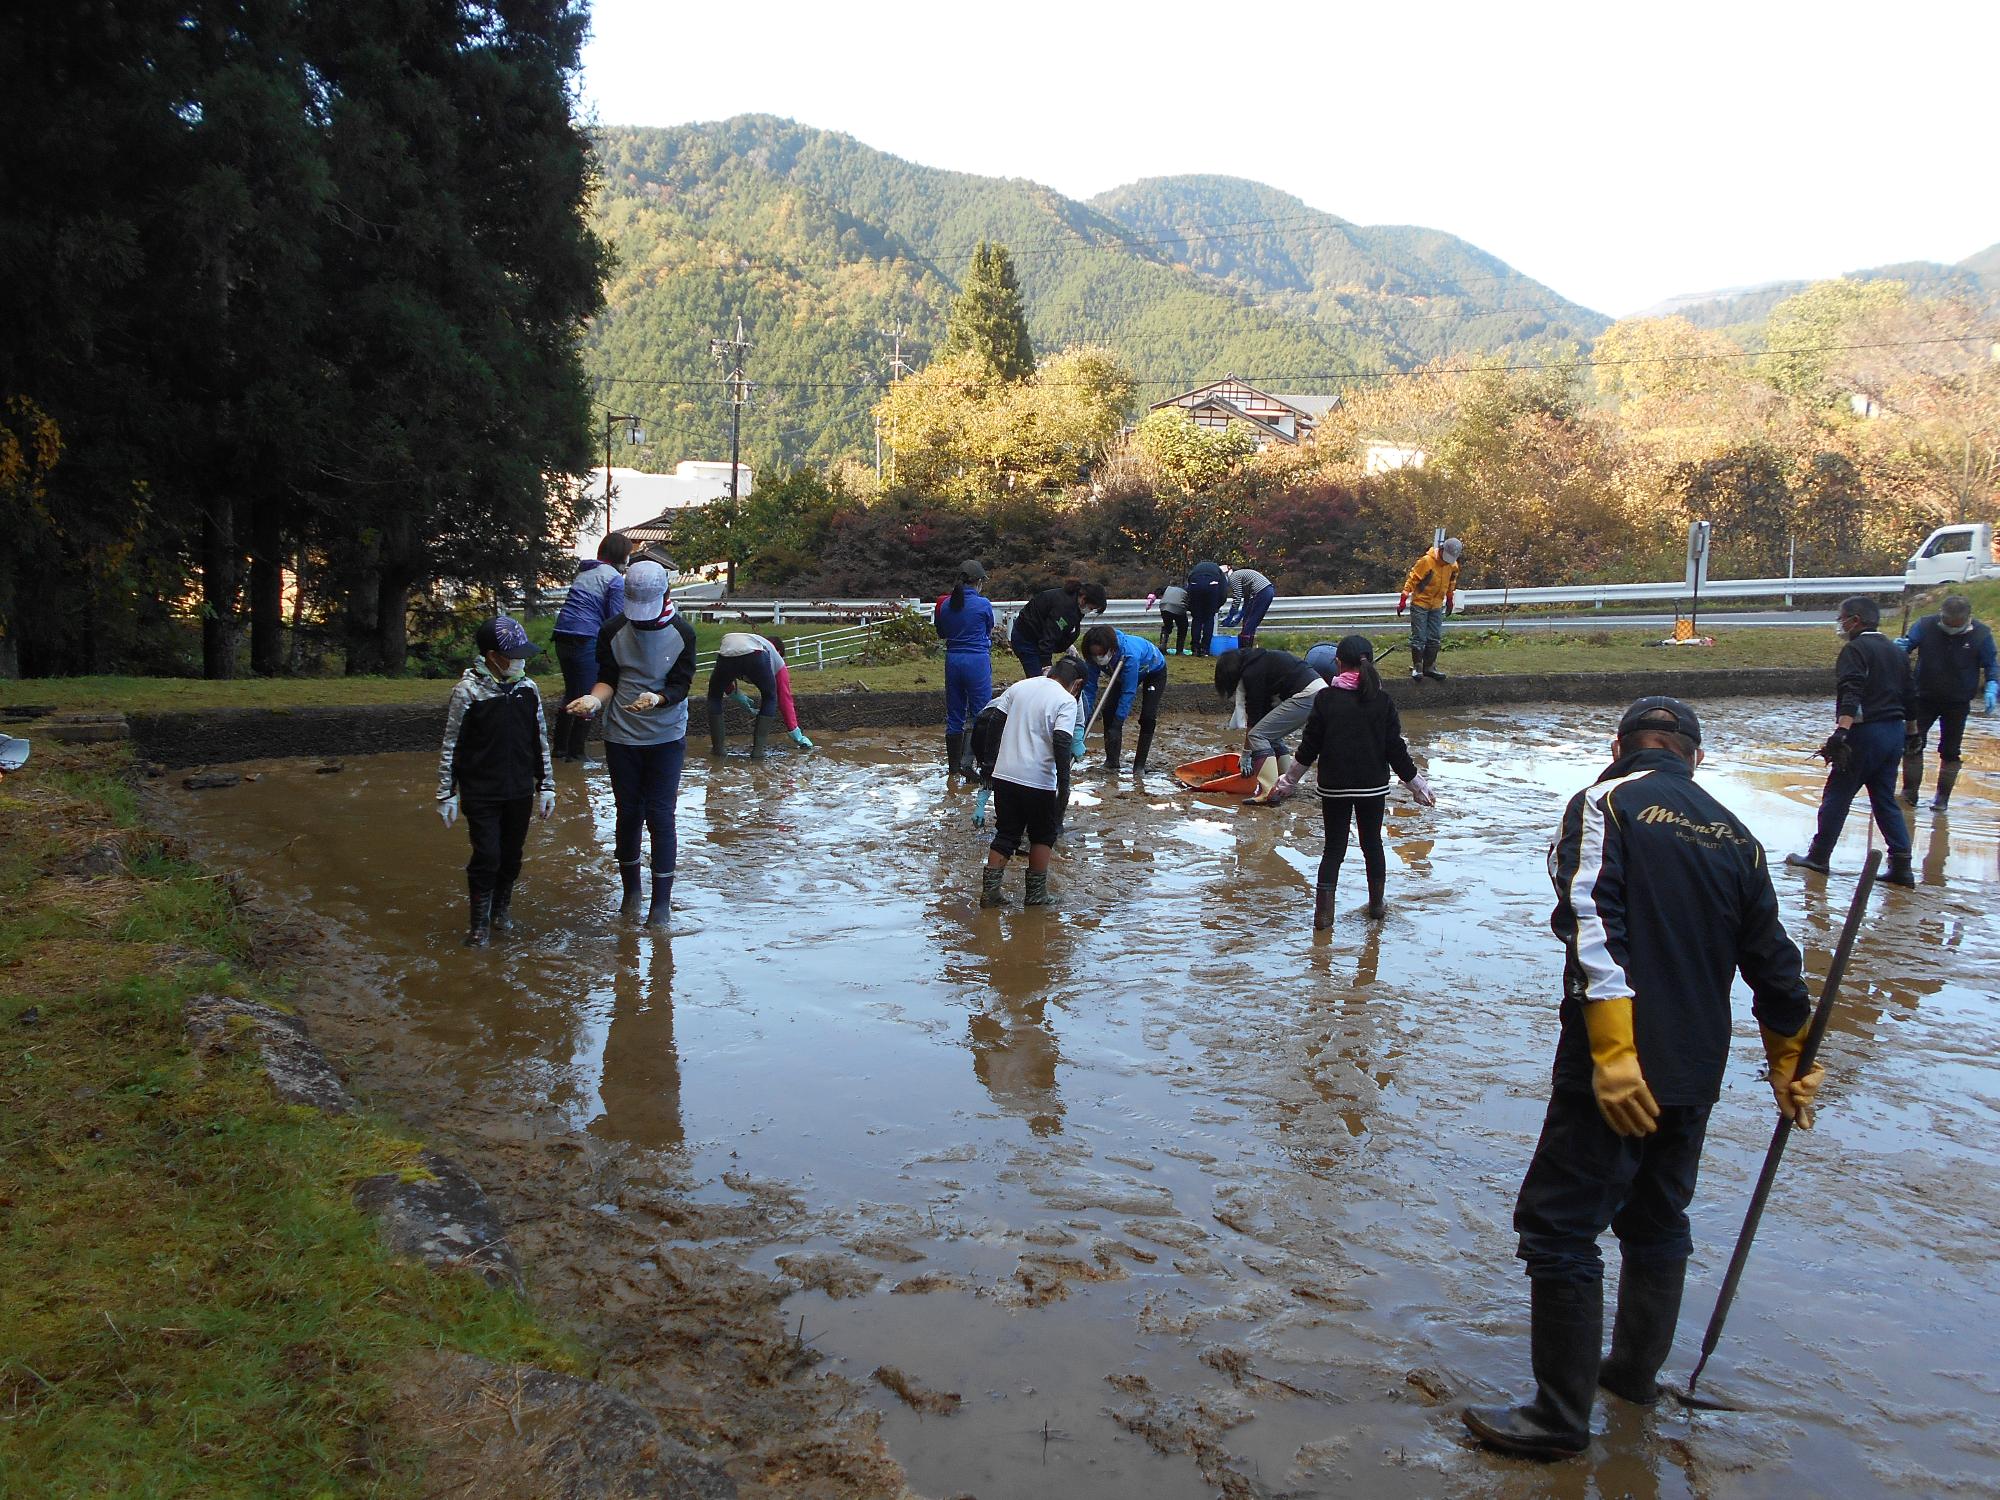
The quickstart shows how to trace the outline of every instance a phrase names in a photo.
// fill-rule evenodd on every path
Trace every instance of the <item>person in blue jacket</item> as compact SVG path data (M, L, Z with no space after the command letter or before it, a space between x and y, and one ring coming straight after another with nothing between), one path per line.
M630 540L621 532L611 532L599 543L596 559L581 562L555 622L553 638L564 681L564 702L569 702L589 692L598 680L596 648L598 636L607 622L618 617L623 606L623 576L632 551ZM553 754L558 761L581 761L591 729L589 719L562 714L555 725Z
M1991 629L1973 618L1971 603L1962 595L1947 596L1938 613L1923 617L1897 644L1916 657L1917 718L1913 734L1906 723L1902 800L1914 808L1920 791L1925 744L1934 725L1940 725L1938 746L1940 765L1932 809L1946 811L1960 769L1963 734L1973 698L1983 690L1983 712L1992 716L2000 699L2000 666Z
M973 721L992 699L992 636L995 626L994 609L979 590L988 575L979 560L968 560L960 564L957 581L950 593L939 597L934 606L934 627L945 646L946 742L948 772L970 777L976 774L966 741Z
M1081 722L1087 725L1096 705L1100 675L1110 669L1114 661L1122 661L1116 685L1117 699L1107 707L1103 721L1105 760L1103 769L1114 774L1121 768L1123 724L1138 706L1140 726L1133 765L1135 776L1144 773L1169 673L1164 654L1150 641L1103 624L1086 631L1082 643L1087 675L1081 701ZM1077 759L1083 758L1084 735L1079 732L1075 742Z

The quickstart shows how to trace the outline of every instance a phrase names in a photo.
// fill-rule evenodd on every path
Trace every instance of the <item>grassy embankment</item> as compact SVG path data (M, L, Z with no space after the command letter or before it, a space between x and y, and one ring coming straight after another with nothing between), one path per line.
M1705 622L1713 647L1662 647L1658 630L1549 628L1527 622L1503 632L1478 616L1449 621L1441 668L1456 676L1639 671L1693 667L1785 667L1830 673L1837 648L1829 628L1730 628L1721 615ZM0 682L0 705L39 704L62 709L118 709L135 712L232 706L272 708L390 703L444 703L451 683L438 679L311 677L206 682L196 679L87 677ZM800 663L793 670L794 690L801 694L826 691L940 689L943 663L936 657L865 666L842 664L818 673ZM1385 674L1407 672L1407 654L1389 649L1407 640L1406 631L1377 626L1368 631L1377 644ZM2000 620L2000 581L1964 586L1980 619ZM1260 642L1297 651L1345 632L1333 630L1307 636L1263 631ZM1169 658L1171 681L1210 681L1212 666L1193 657ZM1003 686L1020 675L1011 655L995 653L995 686ZM537 658L538 678L552 694L562 686L551 655ZM712 651L726 627L704 622L697 631L701 649ZM827 627L786 626L775 633L787 641ZM1942 591L1917 603L1918 614L1934 610ZM532 631L546 641L548 621L535 621ZM1891 631L1901 624L1899 611L1884 619Z
M413 1171L417 1145L376 1120L336 1118L277 1102L251 1057L193 1060L180 1028L183 1001L204 990L274 1000L256 967L257 930L224 884L142 829L122 747L65 747L45 741L27 770L0 783L0 1324L0 1488L11 1494L189 1496L397 1496L416 1493L420 1457L388 1420L395 1378L421 1352L441 1347L574 1369L578 1348L539 1325L527 1304L470 1276L442 1277L386 1258L348 1192L365 1175ZM125 852L122 870L88 881L66 873L81 851L110 841Z

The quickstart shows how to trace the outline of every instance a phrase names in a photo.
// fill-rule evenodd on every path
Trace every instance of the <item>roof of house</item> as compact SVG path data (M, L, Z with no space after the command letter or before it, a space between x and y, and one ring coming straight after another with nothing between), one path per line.
M1342 398L1337 394L1280 394L1267 391L1234 374L1229 374L1219 379L1205 383L1179 395L1153 404L1152 410L1171 405L1187 405L1191 397L1202 396L1221 387L1231 385L1241 386L1269 400L1286 406L1310 420L1316 421L1338 404Z
M1288 444L1296 443L1297 437L1272 424L1245 411L1240 407L1224 398L1211 395L1190 410L1199 410L1205 407L1218 408L1227 414L1231 420L1242 421L1255 431L1259 431Z

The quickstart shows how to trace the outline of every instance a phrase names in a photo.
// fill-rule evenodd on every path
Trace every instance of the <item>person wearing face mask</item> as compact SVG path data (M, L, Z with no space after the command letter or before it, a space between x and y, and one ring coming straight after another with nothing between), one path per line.
M1133 766L1134 775L1144 775L1168 676L1164 653L1147 640L1102 624L1087 631L1082 644L1088 676L1081 700L1082 723L1088 724L1096 706L1100 677L1119 661L1115 702L1108 705L1102 721L1105 752L1104 771L1115 775L1121 767L1123 726L1137 704L1140 725ZM1079 760L1085 752L1084 736L1079 732L1073 750Z
M1552 1087L1538 1143L1519 1190L1512 1223L1531 1288L1530 1353L1536 1394L1521 1407L1466 1407L1462 1418L1481 1443L1511 1455L1550 1461L1583 1452L1590 1444L1592 1408L1599 1388L1631 1404L1651 1406L1674 1339L1692 1242L1688 1214L1709 1119L1731 1050L1731 982L1740 972L1753 999L1777 1110L1807 1129L1823 1068L1797 1076L1811 1016L1800 951L1782 924L1765 853L1738 818L1695 783L1702 727L1691 709L1671 697L1645 697L1620 717L1609 766L1567 805L1547 860L1556 899L1549 926L1566 951ZM1597 1241L1608 1227L1619 1240L1621 1265L1610 1350L1603 1354L1603 1259Z
M475 638L481 657L466 669L449 700L437 785L437 809L447 829L463 814L472 848L466 871L469 907L467 946L486 947L492 931L511 928L511 902L531 814L548 820L554 809L555 790L552 755L540 691L526 672L527 658L539 651L518 622L504 615L481 624Z
M1923 617L1897 645L1916 657L1917 722L1915 735L1906 738L1903 766L1903 801L1914 808L1921 786L1925 745L1933 725L1939 725L1939 774L1931 808L1946 811L1960 769L1963 732L1974 696L1980 693L1983 676L1983 709L1988 716L1995 713L2000 694L2000 667L1991 630L1973 619L1971 603L1960 594L1945 598L1938 613Z
M1837 630L1844 642L1836 664L1836 727L1817 753L1829 766L1814 836L1807 852L1787 855L1785 864L1824 874L1829 873L1831 855L1857 792L1867 789L1876 823L1885 837L1889 857L1885 883L1914 887L1909 829L1896 798L1897 775L1905 744L1918 733L1916 691L1906 655L1879 631L1880 607L1866 596L1852 596L1838 606Z

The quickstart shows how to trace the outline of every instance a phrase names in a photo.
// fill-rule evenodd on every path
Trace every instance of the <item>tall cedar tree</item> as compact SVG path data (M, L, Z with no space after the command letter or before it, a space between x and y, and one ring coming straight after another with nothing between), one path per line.
M964 286L953 304L945 337L938 351L940 357L969 352L978 356L1005 381L1018 381L1033 373L1035 364L1021 295L1010 254L1005 246L981 240L975 250Z
M606 257L586 220L592 157L570 111L588 13L582 0L192 0L30 0L0 12L0 405L48 415L62 443L40 495L0 491L0 673L174 668L172 616L198 581L205 672L233 671L247 561L255 667L282 664L282 564L310 551L320 583L350 603L351 668L400 669L411 593L434 582L523 583L539 573L567 516L552 512L550 477L588 466L592 426L578 347L583 320L598 308Z

